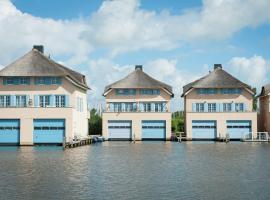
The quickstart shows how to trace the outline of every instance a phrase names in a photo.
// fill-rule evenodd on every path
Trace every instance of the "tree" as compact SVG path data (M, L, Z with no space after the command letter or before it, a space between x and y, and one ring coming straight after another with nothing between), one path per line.
M182 111L179 111L172 113L172 132L184 132L184 115Z
M252 88L253 93L254 91L253 100L253 110L256 111L257 111L257 107L258 99L256 95L257 91L257 89L256 88Z
M101 116L98 115L97 110L93 108L93 110L92 108L90 112L89 127L89 135L101 135L102 133L102 120Z

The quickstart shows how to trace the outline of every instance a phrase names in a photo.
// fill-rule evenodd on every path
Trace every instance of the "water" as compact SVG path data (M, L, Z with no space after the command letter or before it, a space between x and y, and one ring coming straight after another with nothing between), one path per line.
M0 199L114 199L112 200L125 199L203 199L270 199L270 144L232 143L227 144L202 142L192 143L148 142L132 144L127 142L106 142L102 144L96 144L63 151L60 147L0 147Z

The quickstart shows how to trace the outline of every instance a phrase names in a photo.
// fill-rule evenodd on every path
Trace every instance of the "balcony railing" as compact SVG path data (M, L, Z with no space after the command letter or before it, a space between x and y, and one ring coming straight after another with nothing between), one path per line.
M105 112L122 113L139 113L137 112L144 113L162 113L169 112L168 105L167 103L110 103L106 105L106 107Z

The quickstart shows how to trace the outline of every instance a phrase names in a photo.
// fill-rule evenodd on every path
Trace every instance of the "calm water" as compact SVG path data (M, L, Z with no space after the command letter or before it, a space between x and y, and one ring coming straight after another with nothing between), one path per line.
M25 147L21 148L11 147L0 147L0 199L111 199L115 200L122 199L222 199L270 199L270 144L264 144L232 143L228 144L218 143L176 143L150 142L131 144L127 142L106 142L102 144L98 144L62 151L61 147Z

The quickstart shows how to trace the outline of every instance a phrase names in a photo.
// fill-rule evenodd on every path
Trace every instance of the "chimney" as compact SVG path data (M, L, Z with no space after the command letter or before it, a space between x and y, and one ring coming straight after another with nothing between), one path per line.
M39 50L38 51L43 54L44 52L44 46L42 45L35 45L34 44L33 49Z
M142 72L142 65L135 65L135 70L141 70Z
M143 66L141 65L135 65L135 70L141 70L142 71L143 70Z
M214 64L214 70L218 69L222 69L222 64Z

